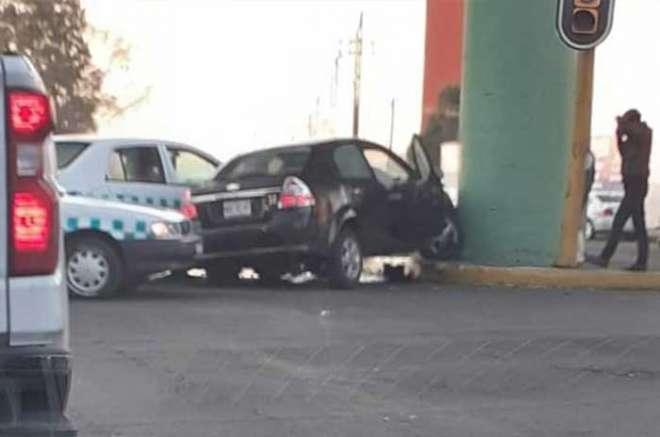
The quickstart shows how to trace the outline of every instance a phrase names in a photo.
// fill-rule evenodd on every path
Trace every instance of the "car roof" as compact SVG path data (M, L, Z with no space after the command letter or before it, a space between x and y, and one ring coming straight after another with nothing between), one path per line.
M234 156L230 161L235 159L253 155L266 152L275 152L308 147L314 149L335 147L340 145L357 143L384 148L382 145L366 140L358 138L337 138L295 143L262 148Z
M77 134L70 134L66 135L54 135L54 142L83 142L92 143L95 145L104 145L113 146L119 144L144 144L148 143L163 144L161 143L177 145L187 147L192 147L189 145L174 141L161 139L151 138L125 137L118 137L114 138L110 137L100 137L91 135Z
M61 142L82 143L88 143L92 144L94 148L103 148L114 147L120 145L146 145L163 144L193 151L202 155L218 165L222 162L213 155L203 150L197 148L191 145L175 141L152 138L124 137L100 137L92 135L80 134L67 134L63 135L55 135L53 139L55 143Z

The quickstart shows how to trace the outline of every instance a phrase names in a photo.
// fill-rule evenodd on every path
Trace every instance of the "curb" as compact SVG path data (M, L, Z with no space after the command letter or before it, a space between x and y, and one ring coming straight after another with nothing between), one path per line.
M493 267L473 265L440 263L421 263L421 278L445 284L480 286L512 286L536 288L565 288L636 290L660 291L660 272L635 272L617 271L524 267Z

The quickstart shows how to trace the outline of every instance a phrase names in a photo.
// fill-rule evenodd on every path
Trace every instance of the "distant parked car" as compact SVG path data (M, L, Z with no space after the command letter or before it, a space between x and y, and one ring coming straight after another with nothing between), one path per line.
M55 138L57 155L58 173L58 181L69 194L113 200L162 208L178 209L190 218L194 218L195 212L189 197L189 186L212 179L217 172L219 162L211 156L190 146L161 140L127 139L92 139L79 136L60 136Z
M611 231L615 214L624 196L623 190L601 189L595 189L590 193L587 211L587 222L585 228L585 239L593 239L598 236L607 234ZM632 219L629 219L624 228L624 232L628 233L633 231L633 226Z
M377 144L355 139L337 140L267 149L237 157L226 164L211 183L193 190L193 201L198 208L204 242L204 261L208 277L214 282L234 280L242 267L254 267L264 282L278 281L283 274L303 269L329 278L333 286L349 289L357 284L362 270L363 257L408 252L420 249L424 256L443 259L456 255L460 247L461 237L453 204L444 190L440 179L433 170L417 136L411 146L410 165L389 150Z
M200 236L195 232L191 221L179 212L86 197L66 195L61 198L61 221L64 229L66 256L66 278L69 291L74 297L89 298L104 298L113 296L122 291L130 290L147 279L148 275L169 270L183 270L193 265L195 256L202 251Z

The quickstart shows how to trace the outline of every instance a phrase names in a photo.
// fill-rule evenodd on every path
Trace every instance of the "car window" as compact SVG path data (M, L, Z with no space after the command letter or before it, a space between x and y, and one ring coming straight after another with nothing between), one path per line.
M237 179L249 177L272 176L283 176L300 174L303 170L309 158L312 148L305 146L267 150L247 155L237 158L229 163L220 171L216 177L218 179Z
M206 181L211 179L216 171L216 166L213 162L198 154L188 150L168 147L168 155L175 173L176 182L183 183Z
M381 150L373 148L366 148L364 151L364 155L379 182L389 190L398 184L407 182L410 177L408 170L389 154Z
M359 148L354 145L350 144L337 147L333 153L333 158L337 171L342 179L354 179L367 180L372 178L372 173Z
M58 169L62 169L66 167L72 163L90 144L89 142L57 142L56 145L57 163Z
M416 141L414 145L415 161L419 175L423 181L427 181L429 178L432 172L427 156L424 150L419 141Z
M137 147L116 149L110 161L110 171L115 172L114 176L120 176L112 178L109 171L108 178L112 180L122 180L128 182L161 183L165 182L162 166L158 149L154 146L149 146L145 147ZM118 173L119 169L115 160L118 159L121 166L123 175Z
M107 179L113 181L126 181L125 173L119 152L115 152L111 153L107 175Z

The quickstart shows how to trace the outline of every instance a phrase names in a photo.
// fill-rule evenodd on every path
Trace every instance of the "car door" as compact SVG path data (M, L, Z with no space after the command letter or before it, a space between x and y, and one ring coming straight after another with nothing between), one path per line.
M161 153L157 145L137 145L133 146L118 146L110 153L106 178L108 189L112 198L120 201L164 208L179 209L183 198L184 187L170 186L166 185L165 172Z
M165 144L163 147L166 177L168 184L186 186L190 186L209 181L217 174L218 163L209 157L190 149L182 146Z
M350 200L350 205L356 213L358 222L360 226L361 239L364 251L368 254L379 254L392 245L391 237L388 231L390 218L387 200L387 193L375 179L374 175L360 148L357 144L350 143L340 145L333 149L331 158L335 169L342 186L348 191L347 196Z
M404 250L408 250L407 225L406 219L411 197L414 193L415 175L408 165L399 157L383 147L367 143L363 143L362 152L372 171L382 193L382 201L386 207L387 215L385 220L386 226L385 233L389 240L389 246L384 253L398 252Z
M444 192L440 176L435 171L419 136L414 135L408 150L408 160L417 174L404 219L405 225L405 237L412 245L417 245L442 231L445 225L444 216L448 211L445 210L452 207L448 197Z

